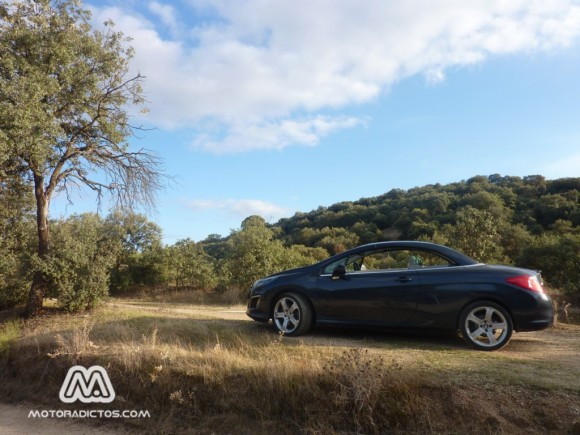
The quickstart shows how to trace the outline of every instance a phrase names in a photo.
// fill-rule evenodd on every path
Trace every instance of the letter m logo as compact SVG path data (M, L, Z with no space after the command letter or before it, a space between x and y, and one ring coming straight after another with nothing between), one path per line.
M100 366L93 366L88 369L82 366L76 366L70 367L62 386L59 395L60 400L65 403L73 403L79 400L84 403L111 403L115 398L115 393L106 370Z

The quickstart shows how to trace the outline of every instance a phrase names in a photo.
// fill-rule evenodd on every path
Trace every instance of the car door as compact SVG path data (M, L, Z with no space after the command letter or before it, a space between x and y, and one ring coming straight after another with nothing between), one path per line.
M382 250L379 252L371 251L358 256L359 259L346 260L346 273L342 278L333 277L329 269L323 270L317 280L318 322L366 324L370 325L395 326L408 323L416 309L420 287L417 272L409 269L394 261L388 262L384 258L402 257L400 253ZM354 261L355 267L350 267L349 261Z
M439 329L454 329L457 324L457 318L462 308L471 300L479 298L484 299L488 297L489 291L493 290L494 286L484 282L479 282L475 275L468 273L477 266L452 266L440 267L434 266L416 270L422 285L422 290L418 299L417 309L413 318L413 324L422 327L431 327Z

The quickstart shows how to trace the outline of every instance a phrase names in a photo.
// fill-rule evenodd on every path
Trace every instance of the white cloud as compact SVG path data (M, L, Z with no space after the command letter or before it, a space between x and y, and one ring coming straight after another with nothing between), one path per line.
M232 153L263 149L282 149L290 145L297 145L314 146L318 144L321 138L335 131L364 124L366 120L350 117L333 117L318 116L302 120L284 119L266 123L239 123L231 126L226 137L219 139L214 138L211 133L200 136L194 141L193 147L203 149L215 153Z
M208 143L196 142L196 146L217 152L263 148L282 148L293 143L313 145L330 130L313 126L320 121L319 110L346 110L350 105L371 101L398 81L412 75L423 74L430 83L445 81L445 70L451 67L478 63L491 56L555 49L573 44L580 34L580 4L574 0L367 0L312 0L299 6L294 0L189 0L190 9L181 10L179 17L173 9L159 1L150 3L150 9L172 28L190 29L186 36L164 39L155 24L137 13L116 8L96 9L97 22L110 17L122 31L133 37L136 56L134 67L148 78L145 85L150 103L150 121L163 128L194 127L208 134ZM226 125L226 137L217 141L211 128L205 131L207 125ZM189 22L188 15L212 17ZM302 115L294 127L289 120L298 113ZM328 121L332 125L346 125L339 120L347 117ZM249 138L256 144L249 147Z
M427 81L432 84L437 84L442 82L445 81L445 73L440 69L432 69L426 71L425 74Z
M172 32L177 33L177 30L180 28L178 18L177 20L176 12L173 6L160 3L161 2L154 1L149 3L148 7L151 12L159 17L162 23L169 28Z
M219 211L236 217L243 218L253 215L259 215L268 220L276 220L281 218L290 214L290 210L272 203L255 199L243 199L239 200L231 199L220 200L208 199L197 199L188 201L189 208L195 211Z

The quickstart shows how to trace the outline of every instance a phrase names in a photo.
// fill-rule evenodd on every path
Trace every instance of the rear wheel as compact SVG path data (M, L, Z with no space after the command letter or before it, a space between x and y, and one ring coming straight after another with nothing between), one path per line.
M481 301L469 305L463 311L460 320L460 328L463 338L476 349L490 351L500 349L508 343L513 333L513 323L510 315L503 307L495 303L487 301Z
M280 296L275 303L272 317L274 325L278 331L285 335L292 336L297 336L305 333L309 330L312 323L312 310L307 300L300 295L293 293L288 293Z

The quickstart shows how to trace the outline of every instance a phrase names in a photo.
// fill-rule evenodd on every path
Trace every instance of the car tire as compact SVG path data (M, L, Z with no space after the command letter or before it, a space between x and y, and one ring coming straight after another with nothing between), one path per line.
M286 293L277 298L273 308L272 317L274 326L279 333L288 336L296 336L304 334L310 329L313 317L313 311L308 301L301 295L293 293Z
M461 334L464 340L477 350L491 351L499 349L505 346L509 341L513 332L513 322L511 317L505 308L498 304L488 301L478 301L467 306L462 312L459 325Z

